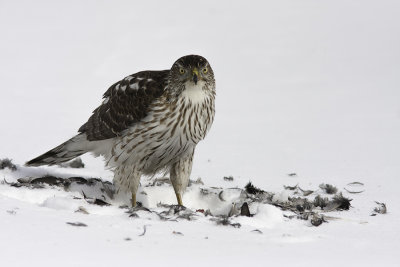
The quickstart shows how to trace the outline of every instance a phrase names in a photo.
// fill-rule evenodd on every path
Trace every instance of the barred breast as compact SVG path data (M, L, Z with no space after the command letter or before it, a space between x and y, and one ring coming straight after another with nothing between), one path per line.
M213 121L215 112L214 105L214 91L195 88L186 88L174 101L170 101L167 96L163 96L151 105L149 114L139 123L128 129L123 135L123 137L117 138L109 157L108 164L111 167L126 166L133 165L135 170L148 175L152 175L161 170L167 168L179 159L191 155L197 143L205 137L210 128Z

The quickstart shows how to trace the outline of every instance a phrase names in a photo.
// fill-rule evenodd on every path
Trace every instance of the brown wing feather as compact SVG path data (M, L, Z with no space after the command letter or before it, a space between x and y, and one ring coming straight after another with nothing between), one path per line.
M79 132L87 134L87 139L91 141L108 139L118 136L121 132L125 130L142 119L147 115L150 104L162 95L167 84L169 70L163 71L144 71L129 76L111 86L106 92L103 97L104 99L103 104L94 110L92 115L86 123L80 127Z

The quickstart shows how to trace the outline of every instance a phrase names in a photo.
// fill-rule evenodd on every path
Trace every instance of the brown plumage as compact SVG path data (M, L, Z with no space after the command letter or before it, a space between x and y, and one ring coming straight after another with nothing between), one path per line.
M153 175L160 171L170 171L170 177L177 196L178 204L182 204L182 195L188 183L192 165L193 156L197 143L205 137L212 124L214 116L215 82L213 70L205 58L194 55L190 55L180 58L175 62L170 70L158 71L144 71L131 75L112 85L103 96L104 100L89 119L79 130L79 134L57 147L26 163L31 166L50 165L66 161L87 152L91 152L105 156L106 164L115 171L114 180L119 189L132 192L132 205L135 205L136 193L141 175Z

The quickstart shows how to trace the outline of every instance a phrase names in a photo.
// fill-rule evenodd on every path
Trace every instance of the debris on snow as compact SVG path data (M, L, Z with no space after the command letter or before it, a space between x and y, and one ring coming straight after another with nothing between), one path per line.
M241 210L240 215L243 216L251 217L252 216L250 212L249 207L247 203L248 202L244 202L241 208Z
M16 211L14 210L7 210L6 212L11 215L16 215Z
M385 203L381 203L376 201L374 202L379 205L379 207L375 207L373 211L376 213L381 214L386 214L387 212L387 208Z
M183 236L183 233L176 231L171 232L175 235L178 235Z
M336 194L338 190L337 188L332 185L328 184L320 184L319 186L321 189L325 191L325 193L330 194Z
M137 236L144 236L146 234L147 226L148 225L144 225L143 228L143 233L142 233Z
M345 187L344 190L345 190L349 193L354 194L362 193L366 190L353 190L355 189L359 189L363 187L364 185L363 183L359 182L351 182L353 183L349 183L348 182L347 187L350 187L350 189L349 189Z
M349 193L354 194L362 193L366 190L356 191L351 191L346 188L343 189L345 190Z
M109 206L112 205L108 203L101 199L97 198L91 198L87 197L83 190L82 189L82 194L85 200L90 204L92 204L102 206Z
M333 199L333 204L334 202L336 206L337 204L336 210L349 210L350 206L351 206L350 203L352 200L352 199L347 198L343 196L341 192L340 193L334 196Z
M204 184L201 178L199 178L195 180L189 180L189 186L194 185L192 184L204 185Z
M89 213L83 206L79 206L79 208L74 212L76 213L89 214Z
M285 188L283 189L290 190L294 190L298 188L298 185L292 186L284 186L286 185L282 186Z
M17 169L16 165L12 163L12 160L7 158L3 158L5 159L0 159L0 170L2 170L6 168L10 169L12 171L16 171Z
M83 223L79 222L66 222L66 224L68 224L72 226L81 227L87 227L87 225Z
M328 198L324 198L319 195L317 195L314 200L313 203L315 207L320 207L322 209L328 205L329 200Z
M224 181L233 181L234 180L233 176L227 176L223 177Z
M310 221L313 226L319 226L324 222L328 222L324 219L324 215L314 214L311 219Z
M232 223L228 216L218 216L213 218L212 218L209 220L215 221L217 225L231 226L235 228L240 228L241 226L241 224L239 223Z
M242 225L236 221L241 221L240 217L257 217L261 206L272 205L287 213L279 215L291 219L307 220L314 226L318 226L327 220L328 216L323 216L319 213L345 210L349 210L351 200L343 196L341 192L331 197L324 197L318 194L312 198L316 191L301 189L298 185L292 186L285 186L285 191L274 193L265 191L255 186L250 181L244 189L238 188L204 187L200 178L195 181L191 181L189 188L194 186L199 194L199 198L204 198L213 201L213 206L218 205L226 208L213 212L208 209L192 209L177 205L170 205L162 203L158 203L156 208L149 209L138 202L136 207L130 209L128 205L119 206L124 209L130 218L157 218L162 221L175 221L184 220L191 221L207 217L218 225L226 225L238 228ZM33 189L39 189L47 187L60 187L67 191L72 190L82 194L83 198L90 204L105 206L112 205L116 191L113 184L96 178L85 178L79 177L61 178L50 175L36 178L21 178L15 183L10 183L11 186L18 187L24 186ZM152 180L143 188L160 187L170 187L170 180L166 177ZM319 187L328 193L334 192L337 187L323 184ZM88 213L85 208L80 207L75 212ZM75 196L75 199L82 199Z
M245 186L245 189L247 193L255 195L255 194L262 193L266 192L256 187L250 182Z
M356 182L358 181L350 183L346 184L348 185L359 185L364 186L364 184L360 182Z
M303 196L307 196L315 192L312 190L304 190L298 186L298 188L303 194Z

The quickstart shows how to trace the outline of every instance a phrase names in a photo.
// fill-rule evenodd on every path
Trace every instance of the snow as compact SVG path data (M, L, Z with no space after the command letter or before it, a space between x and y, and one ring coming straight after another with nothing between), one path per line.
M178 57L188 54L200 54L209 60L215 73L217 85L216 118L208 135L196 150L191 180L201 177L204 184L190 187L182 200L190 210L209 208L214 214L226 214L231 206L220 204L217 195L200 196L199 187L222 187L227 204L239 197L232 188L242 188L249 180L262 189L276 193L275 198L284 201L290 194L282 185L299 185L302 189L317 190L320 183L334 184L346 196L353 199L351 210L329 213L336 218L316 228L307 221L286 218L279 208L266 204L250 205L251 217L235 217L234 221L241 224L241 228L219 225L200 214L196 220L161 221L154 213L138 212L140 218L132 218L119 206L129 202L128 196L120 195L108 206L93 205L82 199L81 187L73 187L68 192L57 186L37 190L0 184L0 266L101 266L125 264L192 266L243 265L344 266L398 266L397 248L400 242L399 160L400 142L400 34L399 1L380 1L207 1L201 3L177 1L99 1L0 1L0 62L1 98L0 159L8 157L17 165L18 171L0 170L0 178L13 183L19 178L38 177L49 174L65 178L76 176L100 178L110 182L113 174L104 168L101 159L84 155L85 169L71 169L56 167L25 168L23 163L72 137L102 100L101 96L114 82L140 70L169 68ZM158 211L157 202L174 204L176 200L171 186L144 187L149 181L144 178L138 200L154 211ZM376 201L387 203L388 213L371 216ZM85 188L85 194L93 198L97 189ZM82 222L88 226L73 226L66 223ZM224 181L223 176L234 176L233 182ZM364 192L356 194L346 193L345 189ZM361 182L365 186L348 186L353 182ZM76 212L82 206L89 214Z

